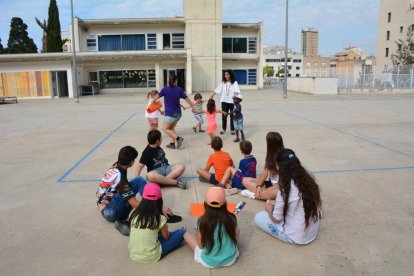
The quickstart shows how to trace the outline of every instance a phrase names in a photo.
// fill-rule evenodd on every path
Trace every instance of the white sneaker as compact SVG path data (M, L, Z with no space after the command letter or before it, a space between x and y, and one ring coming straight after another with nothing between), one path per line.
M243 190L242 190L240 194L245 197L252 199L255 199L255 193L252 192L247 189Z
M227 196L231 195L236 194L238 193L238 189L236 188L231 188L229 189L225 189L225 195Z

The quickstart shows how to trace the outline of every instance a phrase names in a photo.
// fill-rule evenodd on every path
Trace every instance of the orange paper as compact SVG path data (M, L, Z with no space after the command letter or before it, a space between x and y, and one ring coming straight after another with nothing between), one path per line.
M153 113L154 111L158 110L162 107L162 103L158 102L152 102L147 109L148 114L149 113Z
M191 216L202 216L204 213L204 203L192 203L191 206ZM229 212L233 212L235 208L236 204L234 203L227 203L227 208Z

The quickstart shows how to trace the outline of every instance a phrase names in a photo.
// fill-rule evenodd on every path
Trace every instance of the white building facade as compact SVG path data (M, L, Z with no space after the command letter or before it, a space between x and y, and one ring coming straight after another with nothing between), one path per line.
M269 48L265 48L264 53L264 65L272 67L274 72L273 76L266 76L269 77L274 77L277 73L277 72L285 67L285 56L284 49L280 47L271 47ZM294 53L290 48L288 51L287 67L288 77L301 77L303 74L303 55L298 53Z

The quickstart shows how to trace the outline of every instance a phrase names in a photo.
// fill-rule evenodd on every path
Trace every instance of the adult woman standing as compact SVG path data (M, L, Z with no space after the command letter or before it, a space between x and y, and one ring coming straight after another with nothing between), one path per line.
M322 216L320 211L321 203L319 188L312 176L303 167L293 151L289 149L283 149L277 153L277 165L279 172L279 184L280 188L277 194L275 204L270 203L266 203L265 210L257 214L255 218L255 222L258 227L276 238L287 243L296 244L307 244L313 241L317 236Z
M237 82L234 78L234 73L230 70L225 70L223 82L219 84L210 97L211 100L215 94L221 94L221 109L223 112L230 113L230 121L231 134L234 135L235 133L234 128L233 117L233 113L231 113L233 111L234 107L233 101L233 97L241 93ZM222 131L220 131L220 135L226 133L227 127L227 115L222 114Z
M169 78L169 86L164 87L160 92L154 99L154 101L158 100L160 97L164 97L165 111L163 128L165 132L172 139L170 144L166 146L167 148L176 149L174 148L180 149L184 138L177 135L175 128L182 115L181 110L180 99L184 99L190 106L194 106L193 102L189 99L187 95L183 89L177 85L178 78L175 74L171 74Z

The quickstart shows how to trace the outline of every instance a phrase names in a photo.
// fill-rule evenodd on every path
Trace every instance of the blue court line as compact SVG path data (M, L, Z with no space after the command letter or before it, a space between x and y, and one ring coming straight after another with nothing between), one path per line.
M329 170L318 170L310 171L310 173L315 174L329 174L348 173L369 172L378 171L376 172L387 171L409 170L414 170L414 166L403 166L399 167L393 167L373 168L351 169ZM83 179L79 180L63 180L59 182L61 183L81 183L90 182L99 183L101 179ZM197 179L200 177L196 176L185 176L181 178L190 179Z
M67 181L63 180L71 173L88 157L98 148L104 143L116 132L122 127L132 118L137 114L135 113L131 115L123 122L116 128L113 130L104 138L88 152L65 173L57 180L57 183L63 183ZM79 182L85 182L83 181L76 181Z
M407 157L414 158L414 155L409 153L404 152L394 148L375 142L363 137L344 131L340 129L323 124L300 116L295 114L291 113L278 109L276 110L280 112L290 116L295 117L310 123L316 125L327 128L331 130L356 139L359 140L369 143L382 148Z

